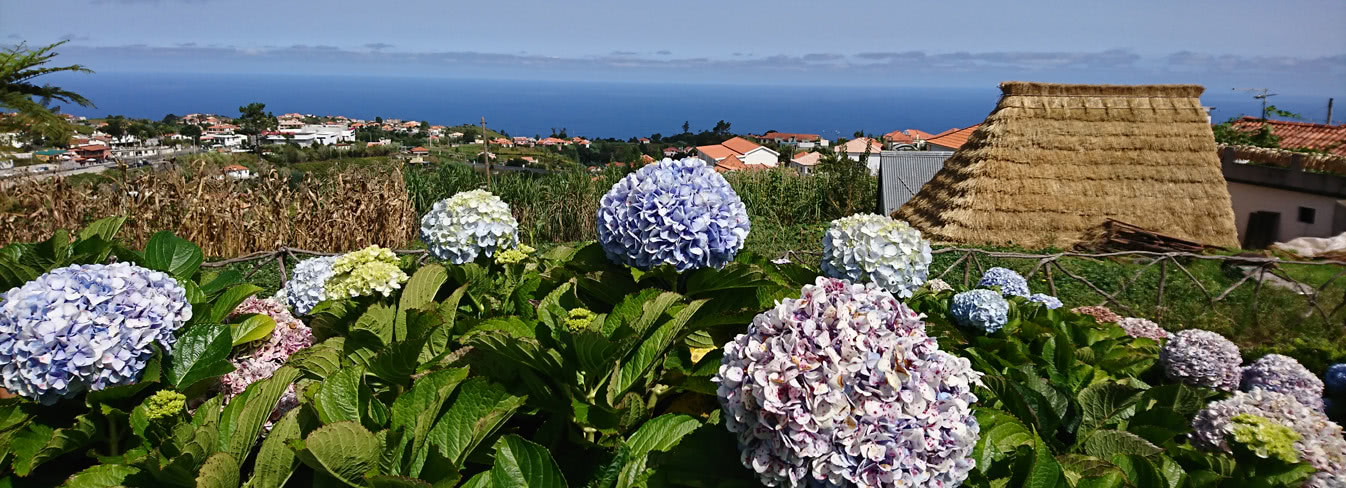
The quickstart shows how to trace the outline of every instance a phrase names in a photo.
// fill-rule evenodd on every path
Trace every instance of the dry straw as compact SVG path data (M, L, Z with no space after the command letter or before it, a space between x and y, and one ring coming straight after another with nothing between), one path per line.
M77 229L96 219L112 215L126 215L130 218L118 236L139 247L156 231L167 230L201 245L207 256L230 257L286 246L330 252L348 251L372 244L397 247L413 240L418 227L400 170L394 168L361 170L323 179L306 178L292 182L289 172L270 170L251 180L233 181L201 160L178 169L140 173L112 183L97 185L74 185L63 179L53 179L10 187L0 201L0 242L31 242L45 239L58 229Z
M1237 246L1234 217L1208 118L1198 99L1203 87L1192 85L1078 85L1008 82L1000 84L1003 94L996 108L928 184L893 216L905 220L940 242L1066 248L1079 242L1108 218L1135 223L1153 231L1217 246Z

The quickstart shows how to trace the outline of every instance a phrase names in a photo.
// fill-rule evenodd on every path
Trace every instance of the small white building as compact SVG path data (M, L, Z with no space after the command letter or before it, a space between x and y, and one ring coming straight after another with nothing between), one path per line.
M732 156L746 167L751 169L762 168L772 168L778 165L779 153L771 149L740 137L734 137L719 144L703 146L698 146L695 152L697 157L707 162L713 166L717 163L721 162Z
M794 155L791 159L790 164L790 168L794 169L802 174L809 174L813 173L821 158L820 153L814 152L803 152Z
M1240 242L1244 248L1255 249L1264 248L1276 242L1284 242L1300 237L1331 237L1346 231L1346 177L1337 171L1346 169L1346 158L1330 155L1311 155L1261 148L1226 147L1221 149L1221 163L1231 200ZM1306 166L1320 171L1306 172Z
M866 165L872 175L878 175L881 159L881 153L883 149L883 144L881 141L864 137L848 140L845 144L837 146L835 150L853 161L860 162ZM864 156L867 152L869 157Z
M230 165L223 168L226 177L236 180L252 179L254 176L248 168L240 165Z

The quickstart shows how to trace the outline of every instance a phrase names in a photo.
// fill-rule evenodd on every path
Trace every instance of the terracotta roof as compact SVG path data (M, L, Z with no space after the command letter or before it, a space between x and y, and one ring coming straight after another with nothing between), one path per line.
M916 139L929 140L937 135L916 129L908 129L905 131L912 139ZM955 130L954 128L949 130Z
M931 135L927 140L934 138L943 136L959 130L959 128L951 128L936 134Z
M414 153L421 152L427 152L428 154L428 149L421 147L418 146L411 149L410 151Z
M722 160L728 157L736 155L734 150L722 145L709 145L705 146L698 146L697 150L707 155L716 161Z
M883 139L890 142L901 143L910 143L914 142L912 137L900 130L895 130L884 135Z
M928 143L945 147L951 148L956 150L964 145L975 130L981 124L977 124L966 128L948 131L937 136L927 140Z
M737 171L747 169L747 166L735 155L730 155L723 160L716 163L714 170L721 173L732 171Z
M246 171L250 170L247 167L239 165L230 165L223 168L224 172L242 171Z
M82 146L75 148L78 151L102 151L107 149L107 147L103 145L89 145L85 146Z
M821 156L820 153L812 152L808 152L806 153L801 153L796 155L790 160L795 163L806 166L813 166L818 164Z
M762 146L759 145L741 137L735 137L721 143L721 145L739 154L745 154Z
M1346 155L1346 124L1338 125L1330 125L1300 122L1269 120L1264 121L1250 116L1246 116L1233 123L1235 129L1245 131L1254 131L1260 129L1263 124L1270 125L1272 134L1280 138L1279 144L1281 148L1294 149L1307 149L1323 151L1339 155Z
M840 152L851 154L862 154L868 149L871 154L876 155L883 150L882 142L864 137L848 141L837 150Z
M786 133L774 131L770 131L763 135L762 138L780 141L816 141L820 139L819 134L790 133Z

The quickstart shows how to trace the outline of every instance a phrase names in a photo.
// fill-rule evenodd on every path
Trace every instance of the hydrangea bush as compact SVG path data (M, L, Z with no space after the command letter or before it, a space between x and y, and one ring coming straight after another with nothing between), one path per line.
M932 259L930 242L922 238L922 233L905 222L874 214L858 214L832 221L824 234L821 267L822 275L857 282L872 282L900 297L909 297L925 282Z
M1082 306L1072 309L1072 312L1093 317L1099 324L1114 323L1119 322L1124 318L1104 306Z
M1041 293L1035 293L1027 297L1028 301L1042 304L1046 306L1046 308L1054 310L1062 307L1063 303L1059 298Z
M314 339L310 328L290 314L282 303L273 299L260 299L250 296L234 310L233 315L262 314L269 316L277 324L267 339L238 347L231 354L230 361L235 369L220 378L220 388L226 401L240 394L252 383L272 376L295 352L313 345ZM269 421L275 422L285 412L299 404L293 384L281 397L276 410Z
M473 262L481 253L491 257L500 250L512 248L518 243L518 224L508 205L495 195L485 190L473 190L456 194L449 198L435 202L432 208L421 219L421 238L432 255L439 259L458 264Z
M1128 317L1116 321L1117 325L1121 327L1129 336L1137 338L1148 338L1157 341L1163 341L1172 337L1172 333L1166 330L1156 323L1147 319L1142 318Z
M1324 409L1323 398L1324 382L1294 359L1280 354L1269 354L1257 360L1243 370L1241 389L1245 390L1260 389L1282 393L1292 396L1302 404L1320 411Z
M977 400L970 388L981 380L967 360L939 350L937 342L925 334L921 317L875 284L851 284L842 280L819 277L814 285L803 286L800 299L784 299L774 308L757 316L746 332L725 345L723 361L715 378L727 428L737 435L742 461L767 486L958 486L975 465L969 454L979 438L979 427L969 405Z
M303 260L296 265L290 278L286 283L282 291L284 299L294 311L300 315L307 315L320 302L328 298L325 285L332 274L332 265L337 256L324 256Z
M1009 269L1001 267L992 267L986 271L980 279L977 286L984 288L998 287L1002 295L1007 296L1015 296L1026 297L1030 295L1030 292L1027 280L1018 273Z
M408 275L399 268L397 257L391 250L374 245L340 256L333 261L331 277L325 283L326 299L352 298L377 294L387 297L409 279Z
M687 158L680 160L665 159L658 163L648 165L624 177L602 197L597 215L599 242L610 260L644 270L669 263L679 271L710 267L719 268L730 262L742 247L750 229L746 208L727 181L699 158Z
M1169 378L1183 383L1228 391L1234 390L1239 386L1241 374L1241 358L1239 348L1229 340L1216 333L1198 329L1187 329L1174 334L1162 348L1160 352L1160 360Z
M1299 402L1292 396L1266 390L1256 389L1249 392L1235 392L1232 397L1211 403L1192 420L1192 441L1198 448L1230 452L1229 442L1236 426L1235 417L1244 414L1265 418L1270 421L1290 428L1301 437L1293 443L1295 450L1304 461L1321 471L1310 478L1308 486L1322 487L1339 486L1331 484L1332 478L1346 474L1346 443L1341 426L1331 421L1322 413Z
M1009 303L998 293L991 290L979 289L960 293L954 296L950 311L953 321L959 326L977 329L987 334L995 333L1005 326L1008 322Z
M169 275L125 263L76 265L56 269L5 293L0 301L0 371L5 389L46 405L89 391L137 382L156 346L169 353L175 341L174 333L192 317L192 306L187 302L185 289Z

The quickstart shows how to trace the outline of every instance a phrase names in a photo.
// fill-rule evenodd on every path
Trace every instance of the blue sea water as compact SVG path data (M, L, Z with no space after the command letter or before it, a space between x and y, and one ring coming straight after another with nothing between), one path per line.
M97 108L63 106L66 112L92 117L114 114L157 119L167 114L210 113L236 116L238 107L256 100L276 114L295 112L371 119L378 116L443 124L477 123L484 115L489 126L516 135L547 135L564 127L570 135L625 138L660 133L666 135L680 132L684 120L696 131L708 129L721 119L730 122L735 133L759 133L768 130L822 134L824 138L849 137L856 131L879 134L899 129L917 128L932 133L979 123L994 107L1000 93L996 88L767 86L601 82L535 81L296 75L136 73L106 72L92 75L63 75L50 81L91 98ZM1260 103L1244 93L1209 92L1202 102L1215 106L1214 120L1260 112ZM1309 120L1322 121L1327 98L1282 95L1271 99L1276 106L1303 114Z

